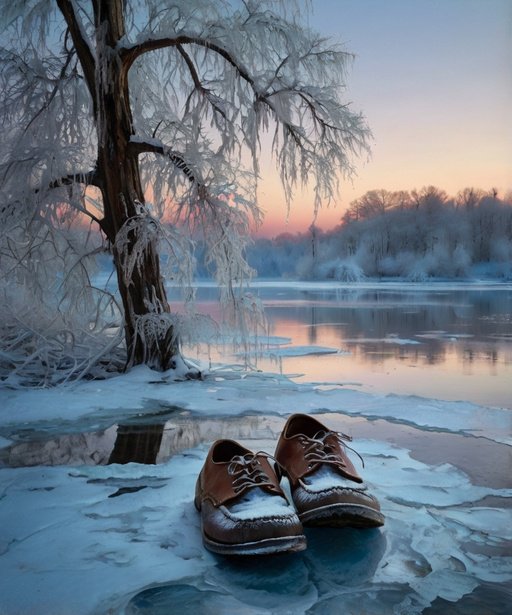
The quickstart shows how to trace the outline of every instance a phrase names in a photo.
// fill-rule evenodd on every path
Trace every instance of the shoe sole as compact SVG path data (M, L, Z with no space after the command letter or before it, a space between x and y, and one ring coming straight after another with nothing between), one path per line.
M215 553L223 555L245 556L287 553L293 553L305 550L307 546L306 539L304 535L280 537L251 542L235 544L231 545L223 543L219 543L203 535L203 544L209 550Z
M303 525L308 526L349 527L358 528L366 528L379 527L384 525L384 517L379 511L363 505L356 505L332 504L327 506L321 507L299 514L299 518Z

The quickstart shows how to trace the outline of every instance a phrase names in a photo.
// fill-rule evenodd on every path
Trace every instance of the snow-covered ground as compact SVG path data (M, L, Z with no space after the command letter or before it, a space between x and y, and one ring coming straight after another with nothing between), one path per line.
M279 375L218 370L202 381L171 383L165 376L140 367L128 374L100 382L85 382L48 390L0 390L0 544L0 615L124 613L128 614L193 613L247 614L322 613L420 613L433 604L432 613L448 613L456 601L459 614L481 605L475 612L505 613L512 591L512 482L511 478L512 416L511 410L412 397L370 395L341 386L295 383ZM364 457L365 468L358 467L381 502L387 523L379 530L307 529L308 548L304 553L240 562L212 555L201 544L199 518L192 503L195 481L211 442L218 437L233 437L252 449L273 452L285 416L293 412L319 413L326 424L354 436L353 447ZM120 424L164 424L157 464L107 464ZM38 463L31 467L11 467L25 463Z

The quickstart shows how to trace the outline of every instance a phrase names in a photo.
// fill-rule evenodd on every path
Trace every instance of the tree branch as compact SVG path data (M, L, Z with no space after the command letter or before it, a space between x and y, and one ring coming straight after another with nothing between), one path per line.
M62 68L54 86L53 89L47 99L37 113L33 116L24 129L24 132L26 132L32 124L50 105L54 99L58 91L60 86L66 75L66 71L70 63L73 56L73 50L68 50L66 60Z
M91 170L90 172L84 173L71 174L52 181L48 186L49 190L67 186L71 186L75 184L82 184L91 185L101 189L101 183L99 179L99 176L96 170ZM105 231L104 224L104 220L97 217L91 212L84 207L78 207L74 204L74 208L86 215L99 225L101 229ZM37 189L33 192L36 194L41 190Z
M50 189L54 189L65 186L71 186L75 184L82 184L94 186L100 189L102 187L99 175L95 169L85 173L70 174L55 180L50 183L48 187ZM97 223L108 238L109 236L106 219L97 217L85 207L80 207L75 204L73 208L86 215L92 220ZM39 192L39 189L35 189L35 193Z
M84 37L79 19L75 12L73 4L71 0L56 0L58 6L67 24L69 30L83 70L91 97L95 108L97 104L96 96L95 77L95 58L87 41Z
M219 105L214 95L212 95L211 91L204 87L198 74L192 59L186 52L181 45L177 45L177 49L187 65L196 90L202 93L210 103L214 111L217 112L227 123L228 119L226 113ZM186 108L187 108L194 89L186 101Z
M245 67L238 63L228 50L208 40L190 36L182 35L174 38L149 39L132 47L123 49L120 53L125 70L129 70L129 68L137 58L147 52L168 47L177 47L187 63L195 86L204 90L196 71L187 53L182 49L182 45L191 44L200 46L212 51L224 58L230 65L234 67L242 79L250 86L254 93L256 103L262 102L266 104L279 119L279 115L269 96L277 95L279 91L268 93L260 92L257 88L254 80L250 75ZM294 125L281 119L281 122L300 148L302 142ZM219 112L223 113L217 106L213 105Z
M178 51L185 61L191 75L193 81L196 88L202 92L206 91L200 79L196 69L192 60L183 48L181 44L176 45Z
M144 153L154 153L168 158L173 163L175 167L182 171L189 180L193 183L201 184L197 179L193 171L185 160L181 154L174 152L168 148L162 143L137 140L139 141L130 141L128 148L131 154L136 155Z
M101 189L101 183L97 172L95 169L85 173L81 173L69 174L53 181L47 186L51 189L57 188L63 186L67 186L80 183L94 186ZM36 189L36 194L40 190Z
M256 93L256 90L254 81L248 72L241 64L237 63L233 56L224 48L206 39L184 35L173 38L149 39L131 47L121 49L120 56L127 71L135 60L142 55L150 51L171 47L176 47L188 44L193 44L205 48L214 52L222 57L232 66L236 69L239 74L246 82L250 84ZM57 0L60 2L64 0Z

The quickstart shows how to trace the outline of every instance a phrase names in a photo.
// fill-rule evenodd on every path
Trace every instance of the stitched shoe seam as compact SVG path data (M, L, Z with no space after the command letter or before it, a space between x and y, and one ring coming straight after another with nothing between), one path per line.
M314 497L322 497L327 494L339 493L340 494L355 494L363 497L369 500L375 500L376 498L372 495L358 489L352 488L343 487L335 486L319 491L313 491L309 489L306 485L302 485L298 488L303 490L307 494Z

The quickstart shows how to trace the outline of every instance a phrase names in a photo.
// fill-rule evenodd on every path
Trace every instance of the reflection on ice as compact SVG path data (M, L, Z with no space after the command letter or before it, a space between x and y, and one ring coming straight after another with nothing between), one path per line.
M4 529L4 541L0 550L4 581L14 589L8 593L6 608L23 612L31 604L30 593L52 606L51 612L100 613L152 614L182 612L178 607L187 604L190 612L283 614L351 612L417 614L440 598L454 602L488 582L497 592L500 584L512 582L512 558L510 554L511 508L475 507L474 503L487 496L511 498L511 489L474 485L467 475L449 463L425 463L414 459L406 448L360 437L354 444L365 460L364 476L382 504L387 523L382 529L367 531L348 529L308 529L308 548L305 553L254 561L234 561L208 553L201 545L198 516L192 503L194 483L210 445L206 442L184 450L158 466L135 463L97 466L17 468L15 482L6 470L0 476L1 503L0 524ZM275 433L284 420L270 417L258 423L255 435L246 430L244 445L273 452ZM96 588L88 594L68 592L63 577L70 584ZM21 578L17 568L30 561ZM212 433L213 419L203 433Z
M285 374L302 374L305 380L358 383L362 390L373 392L412 394L456 400L463 399L479 403L511 407L512 351L512 286L508 284L462 284L452 283L410 284L383 282L367 284L313 283L274 282L258 282L257 291L265 306L272 334L290 337L292 347L322 347L343 349L344 353L334 353L316 357L279 354L279 366ZM263 353L258 360L259 368L275 370L275 364ZM206 289L200 289L199 300Z
M510 513L503 510L471 508L471 502L490 490L484 487L476 488L461 473L446 464L440 471L410 459L406 450L389 447L382 450L374 443L364 442L360 448L367 462L366 473L371 479L389 477L386 481L371 485L385 504L386 524L383 529L370 531L317 529L307 530L308 550L298 557L260 562L234 562L206 554L212 562L201 575L193 579L176 580L166 585L144 590L132 598L125 612L130 615L168 612L171 607L190 599L202 613L261 613L266 615L283 613L330 613L349 612L413 614L420 613L439 597L452 603L472 592L483 582L499 583L512 580L511 558L507 553L507 526L510 522ZM475 556L473 545L482 541L501 546L500 556ZM484 521L487 513L489 522L485 533L464 523L464 514ZM395 497L396 488L405 482L407 486L399 497ZM427 492L439 500L425 503ZM450 491L449 503L441 494ZM508 489L502 494L510 496Z
M298 385L276 375L235 375L221 372L205 382L169 383L162 376L141 367L127 376L107 382L89 382L57 390L4 393L12 414L0 414L2 468L0 474L0 573L3 585L0 608L7 613L72 613L76 615L154 615L176 612L262 615L353 613L408 615L504 613L512 595L512 502L510 410L408 397L372 396L342 388ZM273 452L286 415L296 411L321 414L321 421L354 437L353 445L366 461L362 474L381 503L386 522L380 530L308 529L308 550L295 555L242 562L213 555L202 547L199 517L193 505L194 483L213 439L232 437L250 449Z
M386 538L379 530L370 530L366 532L349 529L336 532L319 528L314 531L307 531L308 549L302 557L286 556L254 560L220 560L200 578L186 584L178 582L145 590L132 598L125 611L126 615L166 615L170 612L184 612L188 609L198 613L260 613L264 615L272 614L303 613L315 607L318 613L330 612L323 610L327 597L335 593L338 601L336 613L340 613L339 588L345 586L348 595L357 588L370 583L386 549Z

